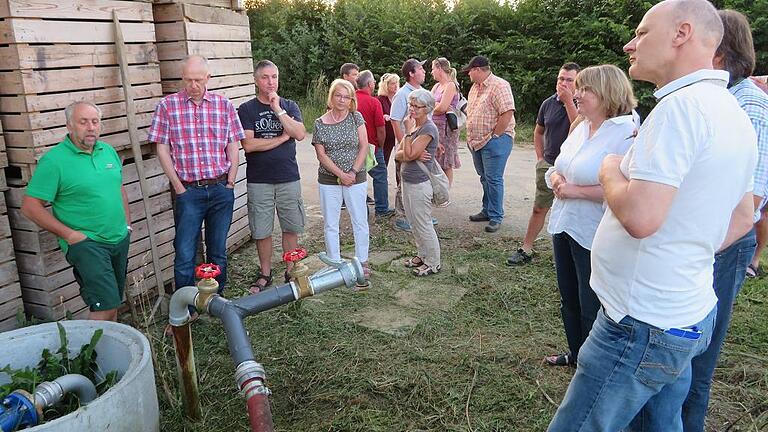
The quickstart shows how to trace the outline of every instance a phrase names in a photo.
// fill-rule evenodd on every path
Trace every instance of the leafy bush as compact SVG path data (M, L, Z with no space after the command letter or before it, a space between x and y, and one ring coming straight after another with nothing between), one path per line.
M631 38L643 15L656 1L628 0L619 2L608 0L522 0L500 3L495 0L389 0L339 0L332 4L321 0L250 0L247 4L250 19L254 60L269 58L281 68L281 92L297 101L307 98L307 90L319 74L329 80L338 77L340 64L355 61L361 68L372 70L377 77L386 72L399 72L402 62L409 57L430 60L443 55L459 70L474 54L489 56L494 72L510 82L516 100L518 121L532 123L543 100L554 92L555 78L559 66L570 60L584 66L608 63L627 69L628 65L622 48ZM757 74L768 74L768 0L714 0L718 8L732 8L744 12L752 22L758 62ZM640 113L647 114L655 103L651 84L634 82ZM472 83L463 75L460 79L465 93ZM424 87L431 88L430 77Z

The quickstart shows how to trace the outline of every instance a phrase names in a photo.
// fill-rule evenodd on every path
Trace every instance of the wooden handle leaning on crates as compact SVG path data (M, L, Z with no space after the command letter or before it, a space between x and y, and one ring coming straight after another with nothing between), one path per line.
M125 100L126 114L130 140L138 176L149 236L149 240L152 256L153 265L158 292L158 298L147 321L151 321L156 311L165 297L162 270L155 235L155 226L152 222L151 208L148 199L149 193L138 134L134 100L128 69L128 62L125 50L125 44L122 29L118 17L117 10L113 10L113 20L115 27L115 42Z

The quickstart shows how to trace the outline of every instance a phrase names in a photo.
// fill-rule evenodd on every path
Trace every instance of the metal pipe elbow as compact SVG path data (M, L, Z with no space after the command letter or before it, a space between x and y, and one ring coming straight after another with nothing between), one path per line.
M36 388L33 396L35 405L41 409L52 406L61 401L66 394L72 392L76 394L81 404L87 404L94 400L98 395L95 386L89 379L82 375L76 374L68 374L49 382L43 382Z
M196 286L188 286L177 289L171 297L169 309L169 322L172 326L179 327L190 321L189 306L195 306L195 299L199 292Z

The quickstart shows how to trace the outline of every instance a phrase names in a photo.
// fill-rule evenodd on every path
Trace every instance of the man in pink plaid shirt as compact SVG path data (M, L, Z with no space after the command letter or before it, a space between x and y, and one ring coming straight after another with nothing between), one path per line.
M234 187L238 166L239 141L246 137L233 104L227 98L208 91L206 87L210 77L207 60L201 56L192 55L184 60L182 70L183 89L177 93L166 96L156 107L149 133L149 140L156 143L158 157L175 193L175 250L174 275L176 288L194 285L194 270L196 253L202 225L205 220L205 238L207 261L221 266L221 275L217 278L222 292L226 282L226 241L233 214Z

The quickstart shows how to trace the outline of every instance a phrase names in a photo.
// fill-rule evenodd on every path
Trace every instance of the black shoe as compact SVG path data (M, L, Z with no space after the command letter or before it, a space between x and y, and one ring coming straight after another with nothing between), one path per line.
M346 210L347 208L345 201L342 201L341 206L341 210Z
M469 220L473 222L485 222L490 221L489 217L484 213L483 212L479 212L479 213L472 215L469 216Z
M485 231L489 233L493 233L498 231L501 227L501 223L499 222L494 221L490 221L486 227L485 226Z
M367 195L366 200L367 205L375 205L375 203L374 199Z
M521 247L507 259L506 263L511 266L516 265L520 265L530 263L532 260L533 254L532 250L530 254L525 252Z

